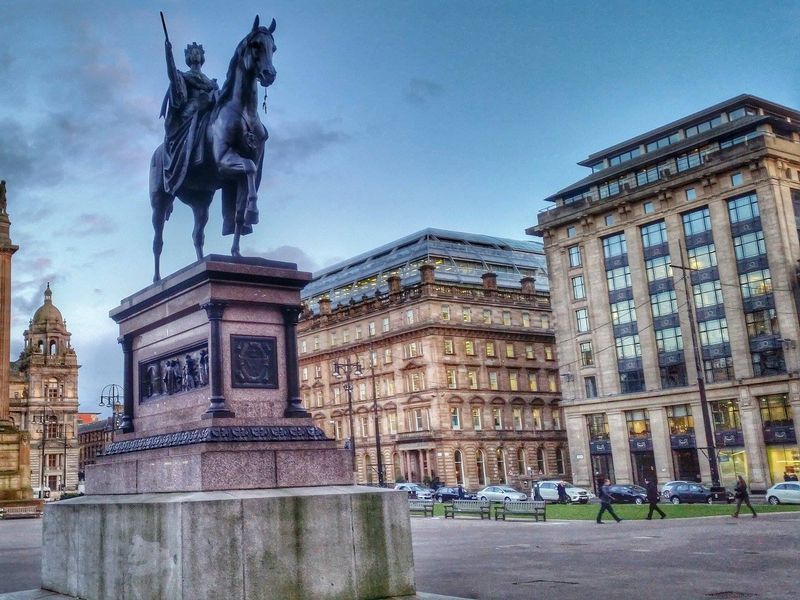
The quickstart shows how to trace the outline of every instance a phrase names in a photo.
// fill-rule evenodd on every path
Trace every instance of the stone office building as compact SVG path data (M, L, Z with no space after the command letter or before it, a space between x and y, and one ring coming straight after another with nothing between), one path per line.
M577 483L589 484L598 473L621 482L642 483L644 476L655 473L660 481L711 476L706 447L714 443L723 485L731 485L739 473L761 490L800 468L796 431L800 412L798 278L800 211L800 112L744 94L595 153L580 163L592 173L546 199L554 204L527 233L543 235L553 296L564 300L554 304L561 375L575 382L575 399L563 407ZM706 438L695 363L705 384L713 439Z
M35 313L24 335L24 347L19 359L11 364L10 381L10 413L16 425L30 434L31 481L34 490L42 486L51 490L51 497L56 498L63 492L75 492L78 484L79 450L77 437L78 389L78 369L77 356L70 342L71 337L61 313L52 301L52 292L48 284L44 294L44 303Z
M544 257L541 244L437 230L427 229L319 272L303 292L307 308L298 328L301 388L304 403L318 426L343 443L351 436L347 392L334 374L334 362L360 363L362 375L352 375L352 420L359 483L378 482L377 442L374 418L377 407L383 470L388 484L402 478L420 483L437 478L444 483L474 489L493 483L509 483L524 489L534 477L571 475L560 404L560 392Z

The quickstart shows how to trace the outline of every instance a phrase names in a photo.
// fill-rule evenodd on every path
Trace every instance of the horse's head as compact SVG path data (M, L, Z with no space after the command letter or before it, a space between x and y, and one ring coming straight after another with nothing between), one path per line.
M269 27L260 26L258 16L256 16L252 29L245 39L245 45L243 55L244 66L247 71L254 73L256 78L263 87L268 87L275 81L276 71L272 63L272 57L276 49L273 36L276 26L274 18Z

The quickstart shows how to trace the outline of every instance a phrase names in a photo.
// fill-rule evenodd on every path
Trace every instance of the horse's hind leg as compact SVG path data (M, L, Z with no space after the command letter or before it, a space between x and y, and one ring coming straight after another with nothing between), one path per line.
M207 223L209 216L209 209L213 196L213 192L210 194L206 193L193 195L188 202L192 208L194 216L194 225L192 237L198 260L202 260L203 256L204 236L204 229Z
M160 274L160 258L163 248L163 234L164 224L171 210L171 206L174 199L170 196L162 192L151 195L152 215L152 221L154 232L153 244L154 266L154 274L153 281L157 282L161 279Z

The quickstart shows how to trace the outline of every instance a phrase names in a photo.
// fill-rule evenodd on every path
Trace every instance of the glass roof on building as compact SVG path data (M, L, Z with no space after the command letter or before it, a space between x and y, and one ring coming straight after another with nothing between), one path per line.
M314 274L314 278L302 292L302 298L315 310L319 299L325 296L330 298L334 306L367 296L388 291L387 279L392 275L399 275L403 286L412 285L420 281L419 267L426 262L436 266L434 273L436 281L482 285L481 275L489 270L496 273L499 287L520 288L520 278L527 276L536 277L536 289L548 290L547 269L542 243L538 241L524 241L428 228L331 266Z

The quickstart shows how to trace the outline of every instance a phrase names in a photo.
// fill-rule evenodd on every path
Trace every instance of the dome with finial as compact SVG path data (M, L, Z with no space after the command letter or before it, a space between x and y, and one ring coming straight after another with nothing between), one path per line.
M30 333L56 330L65 330L65 324L61 312L52 304L52 293L48 281L44 296L44 303L34 314L30 327Z

